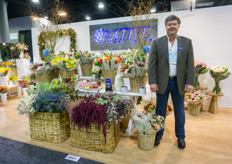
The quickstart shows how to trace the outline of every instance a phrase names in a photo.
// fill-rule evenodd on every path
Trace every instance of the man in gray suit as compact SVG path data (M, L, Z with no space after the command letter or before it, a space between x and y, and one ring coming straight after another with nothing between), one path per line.
M153 41L150 52L149 57L148 66L148 70L149 82L151 91L156 92L157 98L156 110L156 114L163 116L165 118L166 114L166 110L169 94L170 92L174 106L175 124L175 133L178 140L178 147L183 150L186 146L185 139L185 131L184 127L185 123L184 98L185 92L190 92L193 90L194 80L194 60L193 49L191 40L185 37L179 36L177 34L181 22L179 18L173 14L165 19L165 24L167 35L159 38ZM156 136L155 145L159 145L161 139L163 134L164 130L160 130Z

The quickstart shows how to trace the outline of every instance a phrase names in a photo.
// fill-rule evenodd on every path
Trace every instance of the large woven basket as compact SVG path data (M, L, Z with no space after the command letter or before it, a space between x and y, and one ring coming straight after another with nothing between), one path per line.
M8 75L11 76L13 75L18 76L17 72L17 68L10 68L8 72Z
M199 115L201 108L201 103L199 102L195 102L197 103L189 103L188 106L188 112L190 115L197 116Z
M38 73L35 74L36 78L36 82L46 82L50 83L51 82L53 78L53 74L52 73L48 74L36 74Z
M70 75L71 76L75 74L75 71L73 70L69 71L65 70L61 70L60 68L59 73L59 74L63 80L63 78L68 78L66 77Z
M64 141L68 138L70 137L70 132L69 117L66 111L62 111L64 112L58 113L38 112L34 114L35 115L29 117L29 121L31 136L31 138L41 140L50 142L55 143L60 143Z
M91 125L91 128L82 127L81 129L78 129L78 127L73 125L72 123L71 127L71 142L72 146L77 147L83 149L94 151L98 151L106 153L112 153L115 149L118 143L120 138L120 134L119 129L120 131L120 126L119 124L111 123L107 123L106 132L106 141L105 143L105 139L101 125L100 129L99 131L98 125L94 124Z
M145 151L151 150L153 149L156 136L156 133L149 135L151 134L143 134L138 132L138 136L137 134L138 140L138 147L143 150L147 150Z
M112 79L112 85L114 85L115 79L116 74L117 76L117 71L115 70L102 70L102 75L105 81L105 79Z
M81 65L82 75L83 76L90 76L91 75L92 65L93 64L79 64Z
M138 93L139 93L139 88L141 87L145 87L147 82L147 76L142 77L130 78L130 82L131 92Z

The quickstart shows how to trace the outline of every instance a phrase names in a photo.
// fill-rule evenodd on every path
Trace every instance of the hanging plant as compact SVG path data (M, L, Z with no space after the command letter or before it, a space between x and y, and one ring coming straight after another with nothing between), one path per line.
M70 40L70 51L73 52L73 51L76 52L76 33L74 29L70 28L66 30L58 30L47 32L41 31L40 36L39 34L38 39L39 53L42 61L43 60L44 62L45 58L43 55L43 50L45 49L46 45L46 36L54 35L57 37L55 38L66 36L68 36ZM54 49L53 50L49 50L54 53Z

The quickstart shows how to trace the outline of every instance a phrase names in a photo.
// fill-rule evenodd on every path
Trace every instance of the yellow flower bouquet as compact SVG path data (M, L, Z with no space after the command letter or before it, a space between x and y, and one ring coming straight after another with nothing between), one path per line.
M52 65L62 70L65 70L70 71L76 68L77 68L78 61L74 58L71 57L67 58L63 58L59 56L58 56L52 61Z
M5 67L0 67L0 76L6 76L9 70L9 68Z
M12 81L14 83L17 81L18 77L14 75L11 75L9 78L10 83Z

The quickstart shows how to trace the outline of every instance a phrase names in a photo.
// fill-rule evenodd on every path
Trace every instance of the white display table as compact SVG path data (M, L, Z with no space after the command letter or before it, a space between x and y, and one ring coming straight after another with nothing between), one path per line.
M22 78L24 76L29 76L31 72L30 69L30 60L28 59L16 59L17 68L18 78Z

